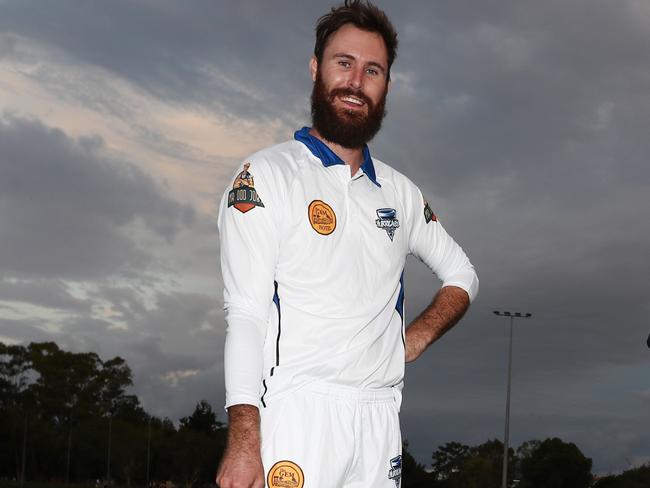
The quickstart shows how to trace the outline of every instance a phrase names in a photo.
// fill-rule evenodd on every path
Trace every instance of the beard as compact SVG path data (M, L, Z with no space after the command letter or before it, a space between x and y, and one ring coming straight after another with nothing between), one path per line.
M318 69L311 97L311 113L313 126L326 140L348 149L354 149L361 148L374 137L381 127L382 121L386 114L385 103L387 91L382 95L379 101L375 103L362 91L349 88L336 88L328 91L322 78L320 70ZM362 100L367 105L367 115L353 110L337 109L334 104L337 97L342 97L348 95L353 96Z

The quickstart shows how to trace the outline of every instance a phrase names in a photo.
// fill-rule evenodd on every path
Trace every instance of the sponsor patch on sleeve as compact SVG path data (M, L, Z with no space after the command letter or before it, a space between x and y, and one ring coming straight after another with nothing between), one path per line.
M233 183L233 187L228 196L228 207L233 207L243 213L245 213L256 207L264 207L263 203L256 191L252 174L248 170L251 163L245 163L242 171L238 174Z
M425 223L427 224L432 221L437 221L437 217L436 216L431 209L427 201L425 199L424 202L424 213Z

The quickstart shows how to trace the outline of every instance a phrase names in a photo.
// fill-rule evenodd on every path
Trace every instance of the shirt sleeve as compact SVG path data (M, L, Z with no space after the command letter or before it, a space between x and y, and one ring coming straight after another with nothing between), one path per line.
M236 175L233 182L225 191L221 201L218 222L221 256L221 266L224 285L224 306L227 324L224 357L224 368L226 392L226 408L236 404L247 404L259 406L263 368L263 349L274 292L274 280L278 251L278 228L279 220L278 189L279 183L268 162L258 157L246 162Z
M468 293L470 301L474 300L478 292L479 284L478 278L474 268L464 251L446 231L416 186L411 183L410 196L411 228L409 238L409 249L412 254L429 266L442 282L442 287L451 286L460 287Z

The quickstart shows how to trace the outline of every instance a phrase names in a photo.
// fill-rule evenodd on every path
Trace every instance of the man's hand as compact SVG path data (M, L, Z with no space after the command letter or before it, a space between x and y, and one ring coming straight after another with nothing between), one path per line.
M227 447L218 469L216 479L217 486L221 488L264 488L264 471L261 458L260 441L260 420L258 408L253 405L233 405L228 408L229 420L228 438Z
M416 360L426 349L430 345L438 339L461 319L470 304L467 292L459 287L449 286L440 289L429 306L407 327L405 341L405 361L410 362Z

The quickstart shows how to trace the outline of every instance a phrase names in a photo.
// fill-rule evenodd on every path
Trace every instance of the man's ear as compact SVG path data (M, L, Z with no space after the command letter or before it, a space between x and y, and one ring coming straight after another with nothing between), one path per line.
M318 62L315 56L312 56L309 65L312 78L313 79L311 80L315 82L316 78L316 75L318 67Z

